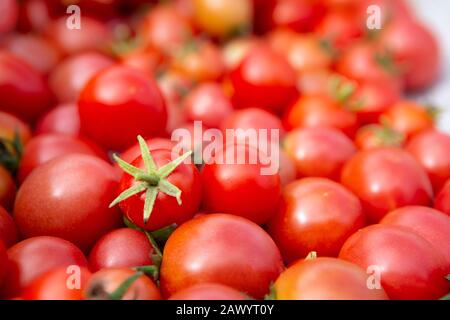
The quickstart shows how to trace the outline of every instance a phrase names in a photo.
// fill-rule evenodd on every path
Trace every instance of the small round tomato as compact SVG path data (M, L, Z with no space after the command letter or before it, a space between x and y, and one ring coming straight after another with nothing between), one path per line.
M192 218L199 208L201 200L201 179L197 168L186 159L190 152L180 156L169 150L159 149L150 153L144 140L140 137L141 156L135 159L131 164L132 168L117 157L115 158L119 165L125 172L122 177L120 188L121 193L111 205L119 204L120 208L128 219L136 225L147 230L157 230L175 223L178 225ZM163 166L166 170L160 171Z
M231 287L216 283L198 283L200 284L193 285L172 295L169 300L203 300L201 301L210 300L247 300L249 299L246 295Z
M214 36L223 37L231 36L232 34L250 27L252 16L252 5L251 0L194 0L193 3L194 21L202 30Z
M369 289L367 285L367 280L368 276L364 270L353 264L336 258L321 257L311 259L301 260L292 265L281 274L274 284L275 294L277 300L387 300L388 298L383 288L373 289Z
M9 262L7 265L7 271L8 277L6 278L0 294L5 297L15 297L24 288L41 275L56 268L73 266L80 267L87 267L87 262L85 257L81 251L73 244L68 241L54 237L43 236L26 239L20 242L11 247L8 251Z
M434 121L433 114L423 106L413 101L399 101L380 116L380 120L387 125L398 132L402 133L406 138L410 138L415 135L421 132L434 127Z
M11 114L4 112L0 111L0 139L2 140L13 141L16 135L17 134L20 141L22 145L25 145L31 137L31 130L29 126L24 122Z
M211 212L221 212L241 216L250 220L258 224L263 224L269 220L276 210L281 191L280 178L277 170L274 172L264 172L264 169L271 169L264 165L267 156L255 147L248 145L230 143L223 150L219 150L210 161L208 159L202 170L203 194L203 206L206 211ZM245 160L240 162L240 158Z
M49 80L49 85L60 103L72 103L76 102L82 89L93 76L102 70L113 65L114 61L108 57L100 53L94 52L84 52L70 56L63 61L50 73Z
M92 273L87 268L83 267L79 268L78 266L74 268L67 267L63 268L57 268L47 272L38 277L22 290L21 297L25 300L83 300L83 291Z
M8 209L11 209L13 205L16 194L16 185L14 180L10 172L0 165L0 206L2 206Z
M169 238L164 249L161 270L161 288L164 296L170 296L195 284L213 282L229 286L255 298L262 298L269 290L270 283L276 279L283 269L283 264L279 251L272 239L262 228L248 220L237 216L222 214L202 215L180 226Z
M74 137L78 137L80 134L80 123L78 111L76 104L69 103L60 105L50 111L40 118L35 127L35 132L37 135L42 134L57 134L70 136Z
M201 121L203 125L209 128L218 128L224 119L233 112L233 106L229 98L225 94L220 85L215 83L204 83L197 87L186 96L183 105L183 111L186 121Z
M444 258L432 246L428 241L408 229L389 225L373 225L359 231L350 237L344 245L340 253L339 258L352 262L366 270L371 270L378 276L385 291L391 299L437 299L447 294L448 288L444 266Z
M141 46L126 51L120 55L120 60L121 64L129 67L134 68L148 75L153 76L158 70L159 65L163 62L162 54L155 49L151 47L139 47Z
M36 70L20 59L13 55L5 51L0 51L0 70L2 70L2 75L0 79L0 102L1 100L0 110L8 112L26 120L33 120L47 109L51 102L50 91L42 76Z
M225 44L224 45L222 50L224 61L228 71L235 69L242 61L251 50L260 43L260 39L254 37L248 36L250 37L241 37L232 39Z
M286 128L291 129L299 127L330 127L340 130L349 136L353 136L357 130L358 124L356 115L342 106L326 95L313 94L311 95L303 95L288 109L283 118L283 121Z
M450 135L433 130L429 130L419 134L412 138L406 148L420 163L424 167L428 174L433 185L435 192L439 192L449 178L450 180Z
M18 171L18 177L19 183L23 183L25 179L34 169L47 162L59 156L70 154L84 154L93 156L97 156L97 153L89 145L78 139L69 136L52 134L46 134L37 136L31 139L24 148Z
M450 273L450 217L439 211L427 207L413 206L408 206L392 211L382 219L380 223L385 224L405 227L410 229L431 243L437 251L444 255L447 273Z
M0 4L0 12L2 12L2 18L0 21L0 34L5 34L10 31L14 28L17 22L19 11L19 6L16 0L3 0Z
M288 133L284 141L284 147L288 154L294 159L298 177L322 177L337 180L340 178L341 170L343 166L356 152L356 148L351 140L341 132L335 129L319 127L315 128L296 129Z
M155 81L136 70L121 66L113 66L102 71L89 81L80 94L78 105L82 133L91 138L105 148L122 150L132 145L138 134L150 137L164 134L167 120L167 113L163 97Z
M275 26L288 28L300 33L311 32L323 16L327 9L320 2L314 1L283 0L282 0L278 1L273 13L273 19Z
M93 274L86 285L84 292L84 298L91 300L160 300L161 296L159 289L150 278L145 275L136 274L136 271L126 268L113 268L111 269L103 269ZM138 276L136 280L129 286L126 291L117 295L116 289L117 291L122 284L133 276Z
M110 268L133 267L152 265L151 255L153 251L153 247L144 233L130 228L123 228L114 230L106 234L101 238L97 242L89 254L89 265L91 270L95 272L101 269Z
M14 216L19 231L25 237L44 235L57 236L71 241L84 250L88 250L102 235L120 225L122 220L118 209L108 207L109 203L113 200L118 187L118 177L113 167L104 161L93 156L78 154L72 154L59 157L40 166L26 179L19 189L15 203Z
M358 152L352 159L351 158L343 168L341 182L359 197L363 205L364 211L368 216L370 222L377 222L390 211L408 205L426 205L430 204L433 194L431 183L425 171L413 157L405 151L395 148L390 148L386 147L366 150Z
M18 236L16 226L14 221L11 215L1 206L0 207L0 242L4 241L3 242L6 247L10 247L16 243L18 239Z
M352 234L364 226L365 220L361 205L357 197L340 185L330 180L321 178L308 178L293 182L286 187L283 192L283 199L278 211L270 221L268 225L268 230L281 252L286 262L290 263L307 256L309 252L316 251L319 256L337 256L345 240Z
M272 49L267 45L258 45L252 49L237 68L231 71L229 77L234 90L233 101L235 106L241 108L256 107L275 112L281 112L295 99L298 93L296 86L296 75L295 71L284 57Z
M450 180L447 181L447 182L437 196L436 195L434 206L436 209L441 211L445 213L450 216Z
M369 149L381 147L399 147L403 146L405 140L403 134L399 133L387 126L383 125L378 125L375 124L371 125L367 125L360 128L357 132L355 138L355 142L356 146L360 149Z

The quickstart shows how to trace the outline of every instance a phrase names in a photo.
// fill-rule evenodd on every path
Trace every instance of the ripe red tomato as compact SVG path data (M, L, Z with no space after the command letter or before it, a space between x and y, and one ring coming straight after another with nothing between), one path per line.
M256 148L248 145L238 144L228 144L223 150L219 150L212 161L207 161L202 170L203 194L203 208L209 212L221 212L241 216L250 220L258 224L263 224L268 221L275 212L280 198L281 186L278 171L271 173L264 173L262 169L268 167L262 163L263 153ZM238 159L240 154L245 156L246 161L243 163L238 163ZM254 163L249 160L254 157ZM279 159L271 159L277 161Z
M386 50L392 54L394 60L402 72L405 85L407 90L419 90L427 88L435 82L440 74L441 64L440 50L437 41L431 32L425 27L414 19L410 18L400 18L396 19L392 19L381 32L380 44L386 48Z
M136 271L126 268L115 268L111 269L103 269L93 274L89 280L84 291L84 298L92 300L106 300L114 299L118 298L110 296L129 278L136 274ZM144 275L141 275L136 279L121 297L117 297L121 300L160 300L161 296L159 288L154 283L151 279Z
M265 109L274 112L281 112L297 97L296 80L296 73L285 58L276 52L267 45L258 45L253 48L236 69L232 70L229 76L234 92L232 99L235 106L241 108L256 107Z
M119 206L128 219L136 225L147 230L157 230L175 223L179 225L192 218L199 208L201 200L201 180L199 172L195 165L184 160L172 171L166 176L161 176L159 173L151 174L149 178L146 176L140 180L139 175L135 176L128 173L123 174L120 186L120 191L123 192L133 187L135 191L131 197L127 197L119 202ZM152 152L151 156L157 168L161 168L176 159L179 156L169 150L160 149ZM148 169L144 161L143 157L138 157L130 164L143 172ZM146 204L154 203L152 209L143 206ZM154 192L152 197L148 196L152 191ZM141 147L141 154L144 152ZM172 187L167 185L172 183ZM149 219L147 214L151 214Z
M318 258L301 260L292 265L281 274L275 283L274 287L277 300L387 300L388 298L383 288L377 289L368 289L367 282L368 275L359 267L349 262L334 258L320 257Z
M198 217L187 222L174 231L168 240L164 249L161 270L161 289L164 296L168 297L195 284L213 282L229 286L255 298L262 298L269 290L270 283L276 279L283 269L283 263L278 249L273 241L263 229L246 219L232 215L220 214L213 214Z
M228 71L235 70L239 65L246 56L253 48L261 43L261 40L255 37L251 36L241 37L230 39L222 48L223 58Z
M132 267L152 265L151 255L153 252L153 248L145 234L136 230L128 228L122 228L110 232L101 237L97 242L89 254L89 265L91 270L95 272L101 269L110 268Z
M8 209L12 209L14 201L16 194L16 185L14 180L9 171L7 171L4 167L0 165L0 206L2 206Z
M113 66L102 71L89 81L80 94L78 105L80 116L81 131L96 142L106 148L119 150L123 150L133 144L138 133L148 137L164 134L167 120L167 114L165 104L160 91L155 81L136 70L121 66Z
M441 211L445 213L450 216L450 180L447 181L447 182L437 196L436 195L434 206L436 209Z
M97 156L97 153L89 145L78 139L69 136L52 134L47 134L43 135L40 135L33 138L27 144L24 149L18 171L18 177L19 183L23 183L25 179L34 169L51 160L60 156L71 154L84 154L93 156Z
M369 149L381 147L399 147L403 146L405 138L404 138L403 134L399 133L385 125L372 124L361 127L357 132L355 138L355 142L356 146L360 149Z
M18 236L16 226L14 221L11 215L1 206L0 207L0 241L4 243L5 247L10 247L16 243L18 239Z
M406 148L419 162L424 167L428 174L432 183L436 193L440 191L448 179L450 179L450 135L433 130L429 130L419 134L412 138Z
M138 47L128 50L123 53L120 53L120 62L124 65L138 70L145 74L153 76L158 70L159 65L164 62L162 55L162 53L152 47L142 47L138 46Z
M408 206L392 211L381 220L380 224L385 224L406 227L422 237L431 243L437 251L445 257L446 273L450 273L450 217L439 211L430 208L417 206Z
M5 51L0 51L0 67L2 74L0 81L0 101L2 101L0 108L1 111L6 111L26 120L33 120L47 109L51 102L50 91L42 76L36 70L20 59L13 55Z
M11 247L8 251L9 262L7 266L7 277L1 290L0 296L9 298L17 296L23 288L27 286L38 277L47 272L60 267L76 266L81 267L87 267L87 262L85 257L81 251L74 245L68 241L54 237L42 236L27 239L20 242Z
M405 151L395 148L386 148L367 149L359 152L343 167L341 183L348 188L359 197L362 203L364 211L367 215L370 222L377 222L382 218L390 211L408 205L429 205L433 195L432 186L425 171L414 158Z
M373 225L359 231L348 239L341 250L339 257L343 259L356 264L365 269L372 266L379 275L383 288L391 299L437 299L445 295L448 290L443 258L432 246L428 241L405 228L386 225Z
M0 3L0 12L2 12L2 18L0 21L0 34L5 34L10 31L14 28L17 22L19 11L19 7L17 1L13 0L5 0Z
M40 166L26 179L19 189L15 203L14 216L19 231L25 237L44 235L57 236L71 241L84 250L88 250L102 235L120 225L121 219L120 212L114 208L108 208L109 203L114 199L118 186L118 178L114 168L102 160L92 156L77 154L72 154L59 157Z
M294 159L297 171L297 176L302 177L321 177L339 180L342 167L356 152L356 148L351 140L340 131L330 128L317 127L317 128L296 129L288 133L284 141L284 147L288 154Z
M83 267L77 270L77 269L72 270L66 267L64 268L59 268L53 269L45 273L38 277L22 290L21 297L25 300L82 300L84 288L85 288L91 273L87 268Z
M51 73L49 77L49 85L60 103L72 103L77 101L80 93L83 88L92 77L100 71L113 65L114 61L108 57L100 53L94 52L83 52L68 57L56 66Z
M326 12L326 9L321 2L313 1L283 0L278 1L273 13L273 18L275 26L289 28L297 32L304 33L313 31L314 28Z
M13 115L5 112L0 111L0 139L3 140L13 141L16 135L17 134L20 141L22 145L25 145L31 137L31 130L29 126L23 121L19 119Z
M354 136L358 126L356 115L351 111L347 110L327 96L325 95L303 95L288 109L283 118L283 121L286 128L291 129L299 127L330 127L340 130L349 136Z
M51 110L40 118L35 127L35 132L37 135L42 134L58 134L76 137L80 136L80 123L78 111L76 104L69 103L67 104L62 104Z
M290 263L307 256L309 252L316 251L319 256L337 256L345 240L360 228L364 227L365 219L360 202L356 196L340 185L330 180L321 178L307 178L290 183L284 190L282 202L278 211L268 224L268 230L281 252L286 262Z
M415 135L423 131L433 128L434 124L433 114L423 106L413 101L399 101L380 116L380 120L396 131L402 133L406 138L410 138Z
M206 83L201 84L188 94L185 99L183 105L183 110L184 116L187 121L202 121L203 125L209 128L219 128L223 120L233 112L233 106L229 98L225 94L220 85L216 83Z
M209 300L245 300L249 299L246 295L231 287L216 283L199 283L191 286L178 292L171 296L169 300Z

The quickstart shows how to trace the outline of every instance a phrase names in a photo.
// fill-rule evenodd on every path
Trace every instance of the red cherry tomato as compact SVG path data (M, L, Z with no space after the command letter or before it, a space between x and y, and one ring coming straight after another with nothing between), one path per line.
M118 209L107 207L114 198L118 185L116 170L106 162L92 156L77 154L72 154L59 157L40 166L24 181L17 195L14 211L14 217L20 232L24 237L29 237L43 235L49 235L58 236L73 242L84 250L88 250L102 235L120 225L122 221Z
M265 231L255 224L246 219L232 215L218 214L199 216L180 226L170 237L164 249L161 271L161 288L164 296L170 296L195 284L213 282L229 286L255 298L262 298L269 290L270 283L276 279L283 269L283 265L279 251L273 241Z
M24 288L41 275L56 268L74 266L83 267L87 267L87 262L85 257L81 251L74 245L68 241L54 237L43 236L26 239L20 242L11 247L8 251L9 262L7 266L8 277L6 278L0 294L5 297L15 297Z
M367 285L368 275L359 267L351 263L335 258L320 257L320 258L301 260L292 265L281 274L275 283L274 287L277 300L387 300L388 298L383 288L370 290Z
M113 65L113 60L106 56L96 52L84 52L70 56L57 65L57 66L51 73L49 77L49 85L60 103L71 103L76 102L82 89L93 76L102 70Z
M273 13L273 18L275 26L286 27L298 32L309 32L313 30L326 11L326 9L321 2L314 1L281 0L278 1Z
M246 295L228 286L216 283L199 283L178 292L171 296L169 300L230 300L247 300L248 298Z
M381 284L391 299L437 299L445 295L448 290L443 258L432 246L428 241L411 231L400 227L384 225L373 225L357 232L348 239L341 250L339 257L343 259L356 264L366 270L370 267L378 274Z
M436 196L435 201L434 207L438 210L439 210L445 213L450 216L450 180L448 180L448 181L444 186L438 195Z
M221 212L241 216L250 220L258 224L263 224L268 221L275 212L280 196L281 188L278 170L272 173L268 172L264 174L263 169L268 167L263 164L262 159L265 155L255 147L241 144L229 144L224 149L217 152L213 161L207 161L202 170L203 192L203 206L206 211L211 212ZM245 159L244 163L236 163L240 154L245 155ZM252 158L256 160L253 164L250 160ZM235 155L237 158L230 158Z
M231 83L234 90L233 101L236 107L242 108L255 107L262 108L274 112L281 112L297 97L296 80L296 73L285 58L276 52L267 45L259 45L252 49L237 68L230 72L230 77Z
M167 114L164 101L160 91L155 81L136 70L119 66L113 66L102 71L89 81L81 92L78 104L80 116L81 131L96 142L106 148L119 150L123 150L133 144L138 134L150 137L164 134L167 120Z
M449 178L450 180L450 135L438 132L439 131L430 130L419 134L412 138L406 148L420 163L424 167L428 174L433 185L435 192L439 192Z
M405 138L404 138L403 134L399 133L385 125L379 125L374 124L361 127L357 132L355 138L355 142L356 146L360 149L369 149L381 147L399 147L403 146Z
M16 185L11 173L2 166L0 166L0 206L2 206L8 209L12 209L13 206L16 193Z
M91 274L91 273L88 269L83 267L79 269L77 268L72 269L67 267L65 268L57 268L45 273L38 277L22 290L21 297L25 300L83 300L83 291Z
M17 134L20 141L22 145L25 145L31 137L31 130L29 126L24 122L11 114L4 112L0 111L0 139L9 141L13 141Z
M107 299L105 300L111 299L110 295L116 291L125 281L134 275L136 271L126 268L114 268L112 269L104 269L94 273L88 282L84 291L84 295L85 299L102 300ZM120 299L123 300L161 300L161 295L159 289L153 282L151 279L144 275L140 275L131 285Z
M134 68L148 75L153 76L158 70L159 65L164 62L163 61L162 53L151 47L137 47L125 52L120 55L120 62L124 65L129 67Z
M80 134L80 123L78 111L76 104L68 103L70 104L62 104L51 110L46 114L40 118L35 127L35 132L37 135L42 134L56 134L65 135L73 137L78 137Z
M345 240L352 234L364 226L365 220L360 202L356 196L340 185L330 180L321 178L308 178L293 182L284 189L283 196L283 201L278 211L269 223L268 228L269 233L277 244L286 262L290 263L307 256L309 252L316 251L319 256L337 256Z
M26 120L33 120L42 113L49 107L51 100L49 88L40 74L33 68L17 57L5 51L0 51L0 70L2 70L2 75L0 81L0 99L1 103L0 110L8 112Z
M284 141L284 147L288 154L294 159L297 171L297 175L301 177L322 177L337 180L340 178L341 170L343 166L356 152L356 148L353 143L349 138L339 131L334 129L317 127L317 128L296 129L288 133Z
M23 183L25 179L34 169L51 160L60 156L71 154L84 154L94 156L98 154L90 146L79 139L63 135L46 134L44 135L40 135L33 138L27 144L24 149L19 167L18 176L19 183Z
M12 30L15 26L17 22L19 10L19 7L17 1L13 0L5 0L0 3L0 12L2 12L2 18L0 21L0 34L3 34L8 32Z
M0 206L0 241L4 243L5 247L10 247L16 243L18 239L18 236L16 226L14 221L12 217L4 208Z
M110 232L101 237L97 242L91 251L89 257L89 265L91 270L95 272L101 269L109 268L132 267L152 265L151 255L153 251L153 248L144 233L130 228L122 228Z
M359 152L343 167L341 183L348 188L358 196L362 202L364 210L371 222L377 222L390 211L408 205L428 205L432 198L433 193L431 184L425 171L413 157L403 150L395 148L377 148Z
M229 98L225 94L219 84L213 83L204 83L197 87L186 96L183 105L183 111L186 121L201 121L203 125L209 128L219 128L224 118L225 118L231 114L233 110L233 106Z
M438 251L444 256L447 273L450 273L450 217L439 211L430 208L417 206L408 206L392 211L381 220L380 224L385 224L405 227L413 231L431 243L437 251Z

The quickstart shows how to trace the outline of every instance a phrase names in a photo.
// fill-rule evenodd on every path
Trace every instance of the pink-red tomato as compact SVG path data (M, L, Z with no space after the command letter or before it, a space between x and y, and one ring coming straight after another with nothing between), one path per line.
M8 32L12 30L15 26L17 22L19 11L19 6L16 0L2 0L0 4L0 11L2 14L2 18L0 21L0 35Z
M37 123L35 128L35 132L37 135L42 134L58 134L76 137L80 136L80 123L78 111L76 104L68 103L70 104L62 104L51 110L40 118Z
M444 186L437 196L436 195L434 206L437 210L439 210L445 213L450 216L450 180L448 180L448 181Z
M0 206L0 241L4 243L5 247L10 247L16 243L18 239L17 229L14 221L12 217L4 208Z
M246 295L231 287L216 283L198 283L200 284L193 285L172 295L169 300L203 300L201 301L210 300L245 300L249 299Z

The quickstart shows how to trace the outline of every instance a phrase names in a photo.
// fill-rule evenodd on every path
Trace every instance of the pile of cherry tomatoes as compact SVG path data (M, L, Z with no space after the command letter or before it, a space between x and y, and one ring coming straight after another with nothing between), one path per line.
M407 99L408 94L426 90L438 80L441 69L439 44L427 28L419 22L405 0L176 0L170 1L126 0L0 0L0 299L134 299L441 299L449 293L450 253L450 136L436 129L437 108ZM190 154L207 143L195 140L177 154L170 133L181 128L195 132L194 121L201 121L202 129L264 129L280 133L279 170L272 175L262 175L263 162L236 164L204 161L203 165L190 162ZM240 149L246 155L259 150L253 145L227 141L227 148ZM381 28L367 28L367 20L379 18Z

